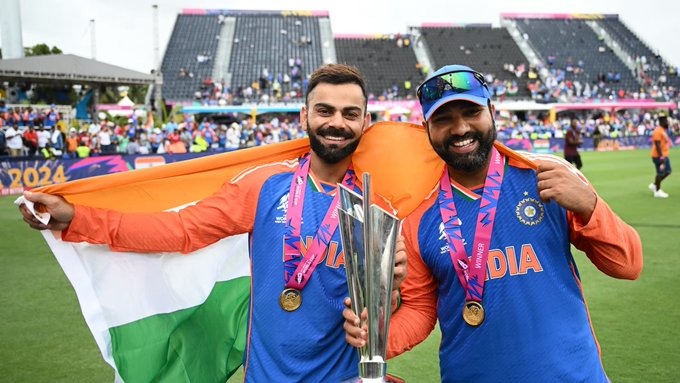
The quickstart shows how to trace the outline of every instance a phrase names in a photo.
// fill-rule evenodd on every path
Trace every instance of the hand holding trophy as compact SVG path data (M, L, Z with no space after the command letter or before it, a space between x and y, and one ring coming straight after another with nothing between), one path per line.
M348 285L353 311L360 314L365 308L368 314L367 319L359 324L362 328L366 323L368 330L368 338L365 345L358 349L360 358L359 367L359 375L363 382L384 382L386 375L386 357L387 339L391 309L391 300L396 242L399 224L398 218L370 202L371 189L369 173L363 173L364 198L342 185L339 185L340 205L338 209L340 230L345 257L345 263Z

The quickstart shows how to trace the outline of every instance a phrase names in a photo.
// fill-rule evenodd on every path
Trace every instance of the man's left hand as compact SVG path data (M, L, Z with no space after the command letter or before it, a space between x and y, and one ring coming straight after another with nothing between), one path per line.
M576 169L572 166L556 160L538 160L537 185L539 194L543 201L547 202L553 200L562 207L580 216L584 224L588 222L595 208L597 200L597 195L583 175Z

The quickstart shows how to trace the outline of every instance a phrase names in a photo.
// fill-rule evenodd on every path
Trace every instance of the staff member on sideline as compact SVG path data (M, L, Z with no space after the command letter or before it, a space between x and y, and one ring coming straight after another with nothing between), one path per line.
M672 170L670 160L668 156L669 154L670 138L668 134L669 125L668 116L661 116L659 119L659 124L652 133L652 146L651 155L656 171L655 181L649 185L649 189L652 191L655 198L667 198L670 196L661 189L661 182L670 175Z

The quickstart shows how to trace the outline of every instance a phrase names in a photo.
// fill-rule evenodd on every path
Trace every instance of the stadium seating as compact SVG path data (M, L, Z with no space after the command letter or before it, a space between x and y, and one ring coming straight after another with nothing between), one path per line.
M648 65L647 74L651 76L654 80L658 80L662 74L666 74L666 83L676 87L680 86L680 78L677 76L668 76L669 70L668 65L658 53L651 51L653 50L639 38L617 17L609 17L598 21L598 24L606 30L617 42L633 59L645 57Z
M516 98L527 98L529 93L525 86L527 75L525 71L520 78L504 69L504 64L511 64L515 66L523 64L528 68L528 62L508 32L505 28L493 28L489 25L472 25L463 27L425 27L421 29L422 36L427 43L433 62L433 67L437 68L447 64L457 63L469 66L504 81L515 81L520 84Z
M378 99L408 98L414 96L415 90L428 71L452 63L465 64L487 74L492 91L503 98L528 99L533 97L527 87L528 82L545 81L545 69L536 80L528 80L530 63L525 54L532 58L531 64L562 71L566 80L598 89L584 98L597 98L650 96L649 89L657 85L664 89L650 97L675 97L680 81L675 68L671 67L614 15L504 15L503 20L513 20L500 29L487 24L412 27L409 34L362 36L332 36L331 21L327 12L296 11L190 10L178 15L162 64L164 99L170 103L189 103L195 101L214 103L217 89L231 94L223 102L274 101L273 82L280 82L284 101L303 95L307 76L325 62L341 62L357 66L367 78L368 91ZM637 73L635 58L644 56L648 64L644 74ZM242 89L253 87L252 98L244 101ZM213 88L213 82L222 82L223 88ZM550 84L546 96L555 93Z
M291 76L291 67L289 60L298 60L301 65L300 75L304 79L315 69L323 63L322 50L322 41L320 33L319 19L326 16L318 16L294 14L290 15L280 12L267 13L256 13L252 14L242 13L236 17L236 25L229 69L231 76L231 87L233 91L241 87L251 86L253 82L258 82L265 69L270 76L270 83L280 75L287 74ZM290 90L291 85L283 84L281 89L285 92ZM294 82L293 78L290 83Z
M579 66L578 62L583 61L582 72L566 71L565 78L573 81L578 80L583 83L598 84L598 77L619 73L621 79L616 83L607 83L605 87L614 92L621 88L632 91L639 91L640 85L632 75L630 70L595 32L586 24L585 20L572 18L558 19L537 18L535 19L526 18L516 20L516 24L519 30L527 36L533 46L549 67L564 70L568 67ZM600 89L602 98L608 96L609 92L605 89Z
M380 37L335 37L335 44L338 62L356 66L366 76L368 92L378 98L404 98L408 96L415 97L415 90L423 79L423 75L417 66L418 62L412 48L409 36L384 36Z
M216 53L221 26L216 15L178 14L173 31L167 46L161 68L164 78L163 94L166 101L171 102L192 100L196 91L200 89L201 83L210 79L213 67L212 59Z

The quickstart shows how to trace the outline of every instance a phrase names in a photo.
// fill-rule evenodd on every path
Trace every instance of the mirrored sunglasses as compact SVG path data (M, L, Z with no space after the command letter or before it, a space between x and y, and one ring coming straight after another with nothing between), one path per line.
M489 92L486 83L482 74L472 71L458 71L447 73L431 78L420 86L417 90L417 95L422 105L431 103L440 99L445 93L448 95L462 93L485 98L489 98Z

